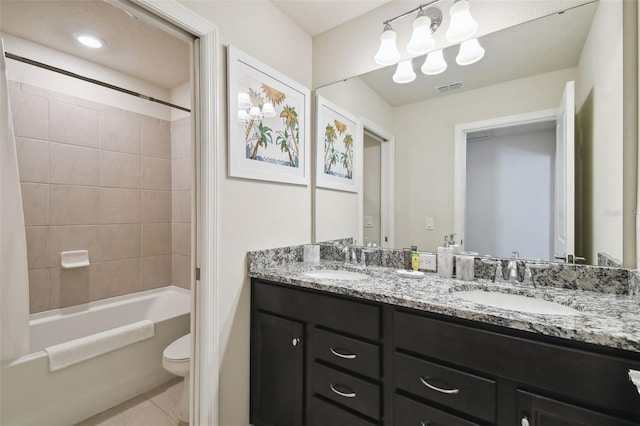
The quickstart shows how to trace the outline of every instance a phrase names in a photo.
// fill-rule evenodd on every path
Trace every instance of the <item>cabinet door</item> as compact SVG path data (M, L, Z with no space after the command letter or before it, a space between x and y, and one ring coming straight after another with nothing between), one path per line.
M637 424L572 405L523 391L518 391L517 400L519 420L519 424L523 426L633 426Z
M303 366L304 356L303 344L304 324L259 312L254 312L254 318L252 342L251 385L251 423L257 426L301 426L303 422L303 380L304 370Z

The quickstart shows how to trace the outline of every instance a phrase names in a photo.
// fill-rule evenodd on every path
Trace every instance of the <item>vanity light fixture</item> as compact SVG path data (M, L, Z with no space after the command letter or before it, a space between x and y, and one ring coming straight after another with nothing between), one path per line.
M102 48L105 44L104 40L94 35L86 33L74 33L73 35L76 40L81 44L86 47L93 49L98 49Z
M411 59L399 62L396 71L393 76L393 81L400 84L404 84L409 83L415 80L416 75L413 69L412 61L410 60Z
M380 46L374 58L376 63L382 66L398 64L396 71L393 76L394 81L402 84L410 82L416 78L411 62L414 57L428 54L420 70L427 75L435 75L443 72L448 68L441 49L431 52L435 45L433 34L437 31L442 21L442 13L437 7L428 7L441 0L433 0L394 18L384 21L384 28L380 38ZM460 65L469 65L481 60L485 53L477 38L469 40L477 31L478 24L471 15L470 11L469 0L455 0L449 11L451 18L446 35L447 40L454 43L461 43L456 61ZM401 57L396 45L397 34L391 26L392 22L412 14L417 11L418 13L413 23L413 31L406 50L413 57L399 62Z
M272 102L267 102L263 105L262 110L262 112L263 116L268 118L276 116L276 112Z

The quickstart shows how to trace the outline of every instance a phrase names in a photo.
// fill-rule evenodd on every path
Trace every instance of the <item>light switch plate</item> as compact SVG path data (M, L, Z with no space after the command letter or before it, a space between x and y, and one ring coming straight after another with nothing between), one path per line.
M437 267L436 260L436 255L432 253L420 253L419 264L419 269L427 271L436 271Z
M363 227L368 228L372 228L373 226L373 217L371 216L363 216Z
M428 230L433 230L434 228L434 221L433 217L427 217L425 220L425 229Z

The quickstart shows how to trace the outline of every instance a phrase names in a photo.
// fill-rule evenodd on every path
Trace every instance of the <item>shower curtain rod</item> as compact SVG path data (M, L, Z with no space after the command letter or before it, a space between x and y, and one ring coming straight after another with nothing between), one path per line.
M192 112L190 109L164 101L136 92L117 86L98 80L87 77L59 68L7 52L5 52L5 57L14 60L62 74L111 89L133 96L153 102L188 112Z

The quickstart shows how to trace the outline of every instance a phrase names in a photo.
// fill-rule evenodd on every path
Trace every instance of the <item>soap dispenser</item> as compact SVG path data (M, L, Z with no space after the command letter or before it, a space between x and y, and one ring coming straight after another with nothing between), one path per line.
M444 278L453 278L453 269L454 248L450 247L449 244L448 236L445 235L443 245L437 248L437 266L438 276Z
M454 255L457 255L461 253L462 251L462 245L460 244L456 244L455 240L454 239L455 234L450 234L449 243L449 248L450 246L453 250Z

